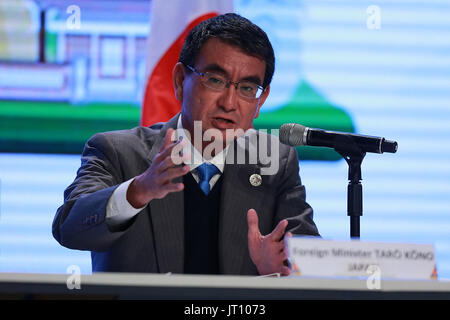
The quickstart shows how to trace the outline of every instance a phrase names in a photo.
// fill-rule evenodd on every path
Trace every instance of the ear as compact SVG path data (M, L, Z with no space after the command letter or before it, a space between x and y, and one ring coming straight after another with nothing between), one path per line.
M254 118L255 120L259 115L259 113L260 109L264 103L269 94L270 90L270 85L268 85L265 90L262 94L258 101L257 107Z
M178 62L174 67L172 74L173 81L175 92L175 96L178 101L182 102L183 96L183 84L185 76L185 70L186 72L184 65L180 62Z

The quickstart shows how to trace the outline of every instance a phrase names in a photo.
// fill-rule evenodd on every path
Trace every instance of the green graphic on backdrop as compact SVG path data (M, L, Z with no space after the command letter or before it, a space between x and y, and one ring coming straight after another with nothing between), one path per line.
M0 152L62 153L81 153L85 142L94 134L98 132L133 128L139 124L140 110L135 104L121 104L99 103L74 106L67 103L27 101L0 101ZM349 115L341 109L331 104L316 91L307 82L302 82L291 101L277 110L262 113L255 123L256 129L279 129L282 124L288 122L296 122L308 126L334 130L354 132L354 127ZM303 147L298 148L299 158L307 160L337 160L341 157L332 150L325 148L318 148Z
M351 118L347 112L340 108L332 104L306 81L302 81L296 91L290 102L276 110L262 113L255 121L255 128L260 129L264 128L271 129L279 129L283 123L298 123L308 127L319 128L330 130L348 132L354 132L355 128ZM329 148L307 147L298 147L297 151L300 159L307 160L337 160L341 158L340 154Z
M0 152L59 153L77 154L82 152L85 141L94 134L99 132L131 128L139 125L140 110L133 104L89 104L75 107L67 103L48 102L0 101Z

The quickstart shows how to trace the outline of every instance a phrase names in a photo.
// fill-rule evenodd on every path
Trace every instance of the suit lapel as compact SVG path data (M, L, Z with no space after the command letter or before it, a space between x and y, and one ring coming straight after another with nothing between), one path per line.
M256 164L248 164L248 157L250 152L255 152L251 145L248 149L242 144L234 143L233 147L234 153L227 153L227 161L223 175L219 229L219 254L221 273L230 274L245 274L252 273L252 270L248 270L247 263L250 259L248 250L247 239L248 228L247 221L247 211L251 208L255 208L258 212L259 208L250 198L243 201L243 195L249 195L249 189L251 185L248 178L253 174L260 174L260 167ZM246 164L238 164L243 162L236 159L245 154ZM244 139L238 139L242 143Z
M164 124L154 140L149 142L151 145L148 155L150 162L152 162L154 158L159 151L163 142L165 136L168 129L173 128L173 129L177 129L178 119L180 115L181 114L178 114L175 116L166 123Z
M154 199L149 203L150 211L150 218L152 222L155 244L157 261L160 273L165 273L169 272L178 273L182 273L184 268L184 196L183 192L172 192L162 199ZM159 151L163 140L168 129L177 127L178 115L164 125L160 132L159 136L155 140L149 154L150 161L154 158ZM177 178L174 182L181 182L183 178Z

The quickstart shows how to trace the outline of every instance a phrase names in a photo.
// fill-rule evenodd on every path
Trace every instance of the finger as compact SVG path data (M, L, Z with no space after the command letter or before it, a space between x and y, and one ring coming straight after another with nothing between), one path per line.
M183 163L190 163L191 155L192 154L188 151L190 150L185 150L185 148L187 144L187 140L183 139L178 141L178 143L171 145L165 150L164 151L162 155L166 158L170 158L172 162L176 165L179 165Z
M247 213L248 230L248 234L250 238L250 235L260 235L260 232L258 224L259 221L257 213L254 209L249 209Z
M179 165L183 163L189 163L190 159L190 153L187 153L178 159L174 159L174 157L172 156L164 158L159 164L157 169L160 173L170 168L172 168Z
M178 165L178 164L173 161L173 157L168 157L161 160L161 161L158 166L158 172L163 172L170 168L173 168Z
M290 268L289 268L285 266L283 266L280 273L283 276L288 276L292 273L291 272Z
M166 158L161 160L161 161L158 166L157 171L157 172L161 173L170 168L175 167L174 161L173 163L171 156Z
M162 188L163 191L169 193L182 191L184 188L184 184L182 183L166 183Z
M283 236L288 223L289 222L285 219L281 221L280 221L273 231L267 236L273 241L279 241L282 237Z
M176 132L173 128L169 128L166 133L163 140L158 153L160 154L161 153L170 146L170 145L180 141L180 139L177 140L176 137L177 137Z
M167 196L167 194L174 192L178 192L183 190L184 188L184 184L180 183L175 184L171 183L169 183L165 185L159 187L158 194L155 198L161 199Z
M176 142L176 136L175 131L173 128L169 128L167 131L162 144L159 151L161 152L163 150L173 142Z
M165 143L163 143L159 151L155 156L152 162L152 166L159 166L161 162L163 162L167 157L167 150L168 148L170 152L176 145L178 145L180 141L177 141L173 143L168 145L165 145Z
M180 166L182 167L178 167L170 168L163 172L161 176L163 183L167 183L178 177L184 176L185 174L189 173L190 169L189 166Z
M161 161L167 158L172 158L172 162L175 158L179 158L179 154L186 145L187 142L183 139L180 139L166 146L165 147L164 149L160 150L159 154L157 155L160 159L160 161ZM172 157L172 155L177 155L177 157Z
M180 157L172 157L172 153L176 147L178 149L181 151L183 147L182 145L183 141L179 139L179 141L173 143L168 146L164 149L159 152L155 157L152 164L154 166L158 166L157 170L161 173L164 169L160 167L161 163L165 161L166 159L170 159L171 160L165 163L165 168L181 164L181 161L179 161ZM177 162L176 164L174 160L178 161Z

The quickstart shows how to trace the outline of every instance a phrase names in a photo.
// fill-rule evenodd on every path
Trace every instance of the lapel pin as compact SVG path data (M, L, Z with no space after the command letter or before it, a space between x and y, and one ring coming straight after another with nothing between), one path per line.
M249 179L250 182L252 186L256 187L261 185L262 181L262 177L258 174L252 174Z

